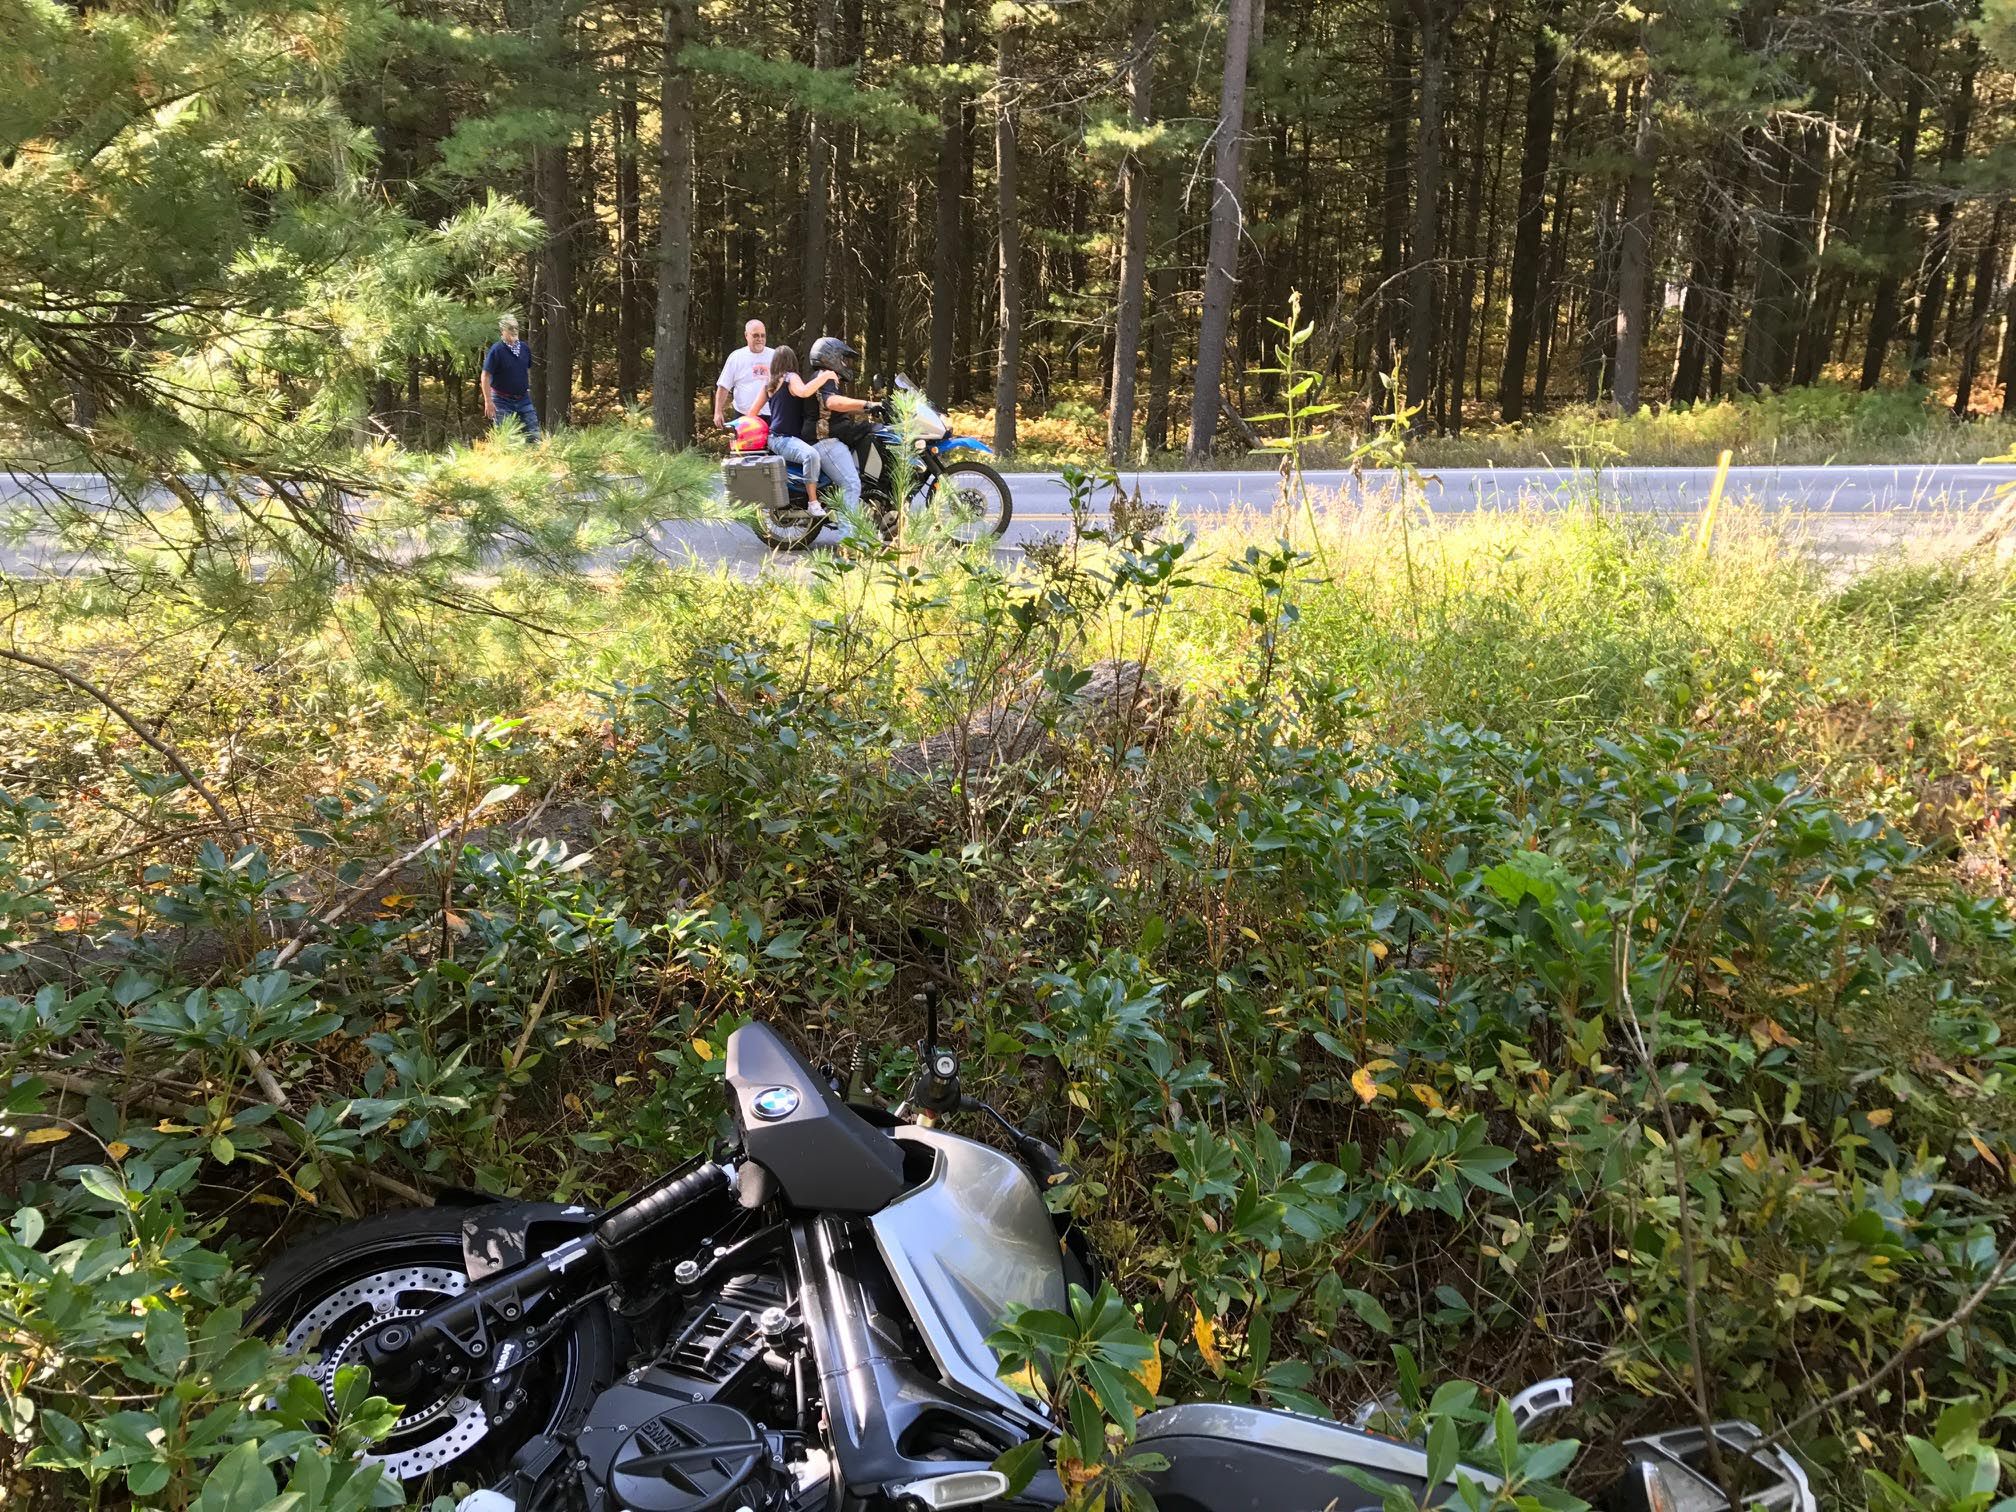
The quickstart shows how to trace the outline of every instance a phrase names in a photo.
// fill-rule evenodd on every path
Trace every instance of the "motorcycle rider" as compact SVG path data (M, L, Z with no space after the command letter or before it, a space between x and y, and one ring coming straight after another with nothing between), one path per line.
M869 401L843 393L842 386L853 379L861 357L858 349L841 338L828 335L818 338L809 349L808 360L814 372L831 372L835 377L820 390L820 405L827 418L828 437L816 443L824 476L838 485L849 511L859 510L862 487L857 447L868 440L868 432L859 420L835 422L833 416L857 416L873 407Z

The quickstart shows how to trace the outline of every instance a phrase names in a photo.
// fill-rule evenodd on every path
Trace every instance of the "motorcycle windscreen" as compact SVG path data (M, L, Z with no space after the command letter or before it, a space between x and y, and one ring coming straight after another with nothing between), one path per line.
M726 1072L733 1114L742 1134L744 1154L770 1172L791 1207L842 1214L871 1214L884 1208L904 1187L903 1152L889 1136L860 1117L768 1026L754 1022L733 1032L726 1047Z

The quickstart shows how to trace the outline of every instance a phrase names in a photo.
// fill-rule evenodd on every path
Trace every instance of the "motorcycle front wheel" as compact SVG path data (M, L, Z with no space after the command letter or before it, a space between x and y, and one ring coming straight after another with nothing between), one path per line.
M344 1366L361 1362L361 1342L371 1331L397 1318L412 1316L466 1288L469 1281L461 1243L461 1216L454 1208L387 1213L316 1236L286 1252L267 1272L248 1326L257 1333L281 1336L288 1349L306 1351L302 1368L334 1406L336 1372ZM613 1374L614 1346L607 1311L590 1304L534 1351L506 1359L513 1342L507 1337L497 1350L497 1367L488 1381L423 1386L420 1400L403 1403L397 1424L371 1455L419 1501L426 1483L444 1491L456 1480L480 1484L502 1472L515 1450L532 1436L569 1430Z
M1008 484L994 468L978 461L964 460L946 465L938 475L927 478L912 499L917 507L930 508L943 520L948 534L965 543L1003 536L1012 519L1012 495Z

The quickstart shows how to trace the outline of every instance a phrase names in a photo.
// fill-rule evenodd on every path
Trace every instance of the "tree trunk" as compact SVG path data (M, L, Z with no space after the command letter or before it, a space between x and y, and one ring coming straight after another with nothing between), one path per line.
M1535 375L1530 408L1543 411L1548 403L1551 355L1559 318L1568 243L1573 221L1574 204L1572 196L1575 175L1565 165L1557 169L1542 283L1544 301L1536 335ZM1580 61L1571 63L1567 93L1568 98L1561 135L1564 151L1572 148L1575 138L1576 114L1580 99Z
M1483 234L1483 260L1474 359L1471 365L1471 390L1473 402L1481 408L1486 404L1487 358L1491 327L1491 314L1497 293L1501 246L1499 226L1504 203L1503 188L1515 95L1509 80L1503 92L1497 124L1491 140L1491 169L1485 194L1486 210Z
M994 448L1003 456L1013 455L1016 446L1022 304L1017 127L1011 104L1014 75L1012 50L1014 37L1010 23L1003 18L997 42L997 94L995 132L998 209L999 325L995 402Z
M1963 420L1969 418L1973 390L1988 321L1988 311L1997 294L1996 280L2002 261L2002 243L2006 225L2007 200L1996 204L1990 231L1977 256L1971 300L1960 344L1961 355L1953 407L1956 417Z
M1502 2L1493 6L1482 64L1465 197L1459 254L1459 270L1454 326L1448 363L1448 395L1445 408L1447 426L1452 434L1461 434L1463 394L1477 285L1477 250L1484 184L1488 176L1485 165L1491 137L1491 107L1497 55L1506 7Z
M665 0L662 16L663 53L660 102L660 230L654 346L652 412L654 431L661 446L680 449L691 443L692 401L688 371L688 329L690 308L693 205L692 96L691 77L680 59L690 28L689 0Z
M1626 186L1619 240L1618 305L1616 319L1615 401L1622 414L1635 414L1640 405L1640 374L1648 310L1648 290L1651 280L1650 255L1658 79L1649 77L1640 93L1634 143Z
M830 200L835 127L815 111L808 114L808 175L804 214L803 276L801 294L803 317L799 348L801 353L828 328L827 299ZM814 0L813 68L822 71L832 68L836 22L835 0Z
M1942 184L1920 284L1909 370L1910 381L1915 385L1925 384L1929 374L1938 319L1945 299L1957 204L1957 190L1948 182ZM1964 157L1973 114L1975 86L1980 64L1981 46L1978 33L1969 31L1964 46L1964 64L1958 92L1953 100L1945 142L1941 154L1942 180L1947 180Z
M1441 264L1440 231L1444 97L1449 33L1463 0L1412 0L1421 38L1414 167L1415 194L1408 276L1409 336L1405 389L1409 407L1425 406L1435 391Z
M1726 229L1723 245L1723 256L1715 286L1718 294L1709 311L1705 392L1709 400L1719 400L1723 394L1731 323L1734 317L1734 294L1742 262L1742 239L1734 227Z
M960 244L960 198L963 181L961 160L963 104L955 88L948 88L941 101L942 121L935 180L935 239L930 309L930 354L926 390L936 405L949 406L953 382L954 345L958 327L960 266L965 251ZM942 62L949 68L960 62L962 20L956 0L938 0Z
M628 60L622 75L615 144L618 243L617 386L622 403L635 406L642 386L644 345L644 255L642 246L639 124L634 57Z
M1525 380L1540 293L1547 174L1550 166L1557 98L1558 45L1551 29L1560 16L1560 0L1555 0L1539 17L1528 81L1524 138L1521 153L1518 204L1510 282L1508 324L1498 400L1502 420L1512 423L1521 420L1526 412Z
M1690 262L1680 313L1681 327L1670 393L1670 401L1676 405L1691 405L1700 400L1707 356L1707 309L1709 300L1717 296L1706 286L1713 275L1714 231L1710 226L1697 225L1694 232L1695 252Z
M1179 285L1175 257L1181 211L1179 169L1175 161L1165 158L1153 171L1155 203L1151 228L1161 247L1150 276L1151 309L1148 320L1149 387L1143 434L1144 447L1153 454L1169 450L1169 421L1174 380L1174 353Z
M2002 341L1998 370L1997 385L2001 393L2000 413L2008 415L2016 408L2016 256L2012 256L2010 267L2005 268L2004 275L2007 289L2004 306Z
M1614 385L1619 261L1620 187L1606 176L1597 186L1599 190L1592 244L1593 250L1587 305L1583 312L1581 362L1585 402L1595 403ZM1612 140L1623 140L1629 116L1630 86L1620 81L1613 92Z
M541 347L536 354L543 371L545 387L542 418L549 429L567 425L574 383L574 295L576 219L568 147L563 144L534 149L534 168L539 213L547 228L540 259Z
M1113 338L1114 342L1107 449L1108 458L1115 467L1126 466L1132 454L1137 369L1145 298L1150 189L1148 168L1139 151L1130 149L1122 162L1122 241ZM1148 0L1137 0L1129 40L1127 75L1131 126L1137 135L1145 133L1151 120L1156 26Z
M1395 414L1402 406L1398 369L1398 338L1405 304L1404 294L1409 153L1407 126L1413 111L1411 24L1407 0L1388 0L1389 51L1381 212L1381 237L1374 339L1373 372L1369 410L1372 415Z
M1879 386L1895 331L1901 282L1909 245L1909 222L1907 202L1915 172L1915 163L1924 99L1924 82L1917 68L1911 69L1898 139L1896 164L1887 199L1882 239L1883 268L1874 296L1859 385L1865 391Z
M1808 120L1771 145L1770 154L1781 190L1777 210L1764 221L1758 233L1758 270L1749 326L1745 334L1739 384L1746 393L1784 389L1793 372L1800 311L1817 250L1815 216L1824 182L1824 157L1828 132L1823 120L1833 109L1835 90L1831 82L1821 85L1807 111Z
M1249 48L1265 0L1229 0L1220 111L1216 131L1211 223L1203 292L1203 302L1187 455L1193 461L1204 461L1210 456L1221 400L1221 382L1243 220L1242 160Z

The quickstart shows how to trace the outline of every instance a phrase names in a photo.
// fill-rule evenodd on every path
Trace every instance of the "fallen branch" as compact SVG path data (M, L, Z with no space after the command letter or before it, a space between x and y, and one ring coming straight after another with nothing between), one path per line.
M418 846L402 855L350 890L318 915L312 915L292 940L277 952L272 965L276 968L284 965L304 949L315 929L332 926L364 896L407 866L468 827L476 815L471 813L445 826Z
M171 744L155 734L134 714L108 693L89 680L57 663L20 651L0 649L0 658L40 670L74 687L106 708L168 762L203 801L234 839L242 839L242 829L230 816L215 795L197 776L189 764Z

